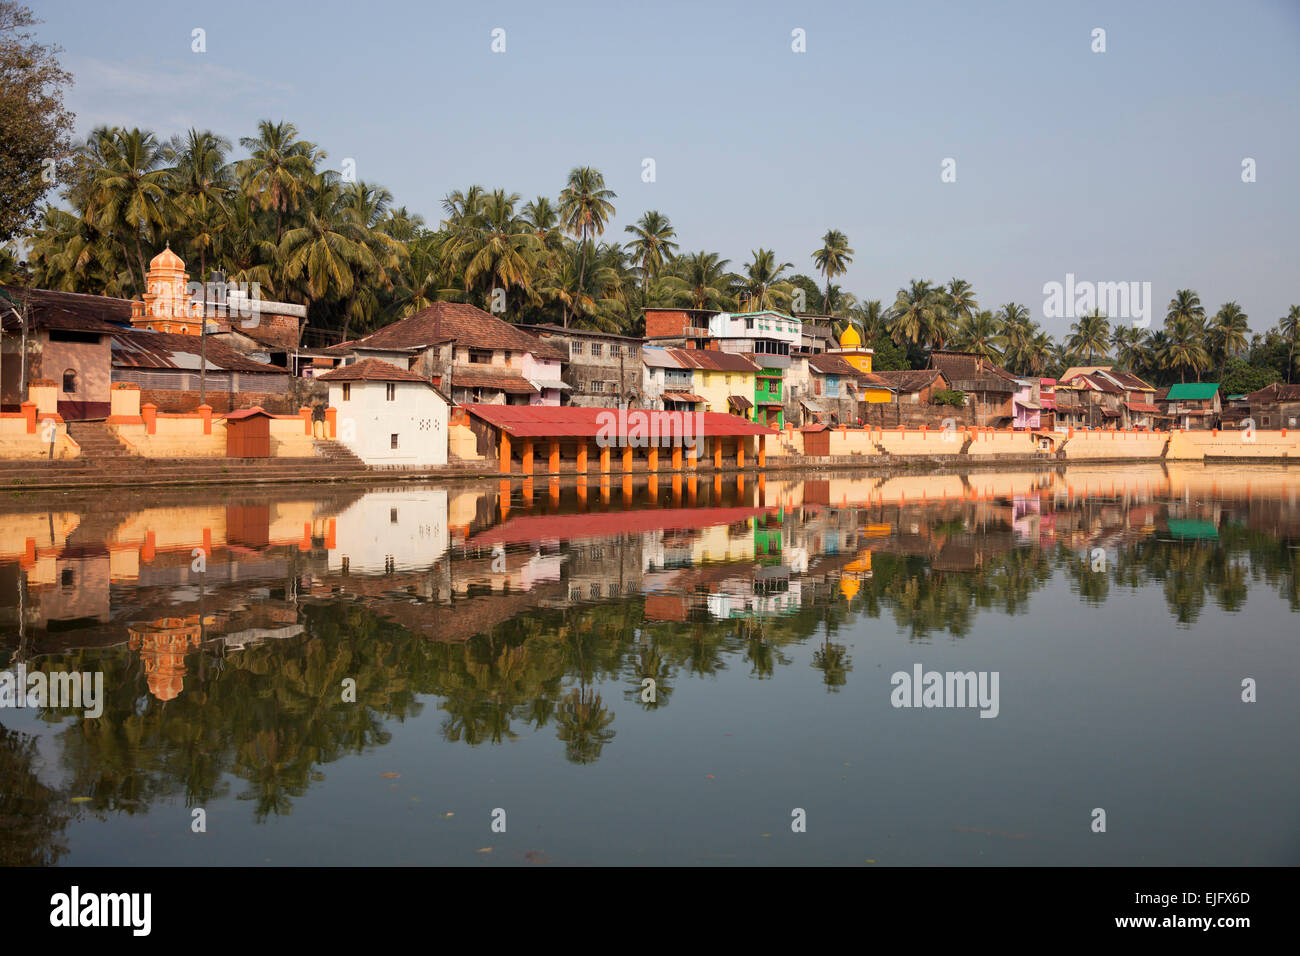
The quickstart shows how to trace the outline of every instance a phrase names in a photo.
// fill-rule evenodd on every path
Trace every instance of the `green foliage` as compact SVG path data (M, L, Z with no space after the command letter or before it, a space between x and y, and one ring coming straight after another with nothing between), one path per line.
M1230 395L1250 393L1282 379L1275 369L1267 367L1255 367L1243 358L1231 358L1227 363L1225 372L1220 382L1220 394L1225 398Z
M933 404L961 407L965 405L965 394L963 391L951 389L941 389L934 392L931 400Z

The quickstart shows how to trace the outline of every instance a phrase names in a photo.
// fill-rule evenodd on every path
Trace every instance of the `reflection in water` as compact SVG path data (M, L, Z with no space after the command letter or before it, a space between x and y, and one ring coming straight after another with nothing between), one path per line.
M572 765L594 765L616 748L621 725L634 729L677 702L688 679L716 680L731 669L763 682L796 665L813 668L821 697L844 694L865 664L849 638L863 627L923 645L970 636L982 615L1040 618L1055 630L1079 608L1099 608L1120 592L1158 595L1168 622L1192 628L1209 605L1234 613L1258 592L1278 595L1289 613L1300 611L1300 479L1284 468L1223 469L1188 465L893 477L838 476L807 480L611 482L485 485L232 493L230 501L122 499L85 506L11 502L0 516L0 626L6 667L104 672L108 700L98 721L55 709L40 712L34 733L0 728L0 862L49 864L62 858L68 821L107 821L176 800L194 808L229 798L247 802L256 821L284 816L344 757L383 750L401 722L421 720L448 744L493 745L549 733ZM786 693L772 705L790 709L791 721L823 704ZM1074 596L1040 608L1039 597L1058 582Z

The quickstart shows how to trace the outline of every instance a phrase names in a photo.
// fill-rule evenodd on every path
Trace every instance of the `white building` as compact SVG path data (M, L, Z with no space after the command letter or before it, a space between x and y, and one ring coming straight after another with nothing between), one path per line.
M414 373L373 358L368 358L334 369L318 377L329 384L331 406L337 410L337 440L369 465L407 467L445 465L448 460L448 424L449 402L429 381Z
M450 544L448 525L448 495L444 488L402 490L398 492L370 492L340 513L336 519L335 546L328 552L328 567L333 572L374 574L427 569L446 555Z
M709 332L718 342L719 348L723 351L755 354L757 360L766 367L785 367L784 364L763 364L768 356L782 356L788 358L792 352L798 351L802 344L802 323L800 319L775 311L767 310L753 313L734 313L722 312L709 317Z

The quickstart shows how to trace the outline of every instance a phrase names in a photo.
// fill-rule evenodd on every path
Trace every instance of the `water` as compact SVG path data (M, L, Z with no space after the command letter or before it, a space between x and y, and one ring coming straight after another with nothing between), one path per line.
M829 474L803 480L720 480L406 486L380 490L314 487L11 497L0 506L0 668L103 673L106 702L97 720L72 707L0 708L0 862L79 864L1137 864L1141 865L1300 863L1299 652L1300 471L1185 464L916 476ZM894 673L921 671L997 673L996 717L976 707L893 707Z

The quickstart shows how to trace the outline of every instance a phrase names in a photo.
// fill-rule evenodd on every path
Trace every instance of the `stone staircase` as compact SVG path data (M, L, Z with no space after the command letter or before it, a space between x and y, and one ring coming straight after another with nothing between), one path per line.
M83 457L95 461L113 458L131 458L131 452L102 421L76 421L68 423L68 434L80 445Z

